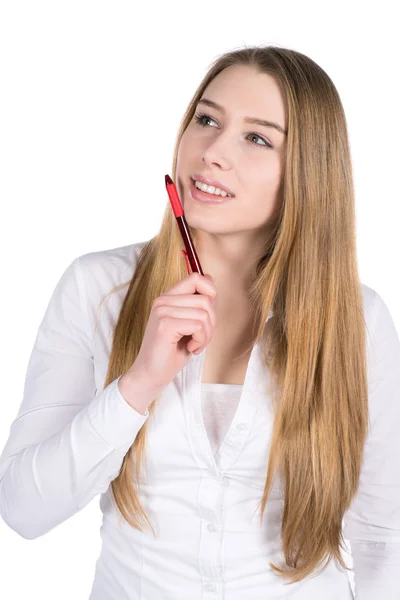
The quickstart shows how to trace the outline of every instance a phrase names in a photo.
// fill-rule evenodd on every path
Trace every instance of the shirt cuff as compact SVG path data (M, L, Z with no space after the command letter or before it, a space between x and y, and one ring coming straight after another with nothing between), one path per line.
M88 406L88 415L94 427L100 436L112 447L117 451L127 445L130 446L134 441L139 431L149 416L148 409L144 415L140 413L128 404L119 391L118 383L122 375L107 386L104 390L91 401Z

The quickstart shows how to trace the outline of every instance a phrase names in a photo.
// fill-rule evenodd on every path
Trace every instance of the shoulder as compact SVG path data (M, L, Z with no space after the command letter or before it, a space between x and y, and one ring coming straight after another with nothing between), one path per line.
M400 349L398 334L394 320L386 302L380 294L374 289L362 283L364 310L364 316L367 333L367 341L368 347L372 346L371 351L383 346L387 346L394 354L399 355Z
M377 306L380 297L376 290L369 286L361 282L363 301L364 317L367 330L368 334L372 331L376 316Z
M116 303L120 302L127 289L139 259L141 251L147 242L147 240L115 248L91 252L77 256L73 262L75 265L88 306L97 307L105 298L110 293L120 285L122 289L115 295Z
M83 275L100 278L110 278L123 280L131 278L135 267L137 263L142 249L148 241L142 241L128 245L115 248L91 252L78 256L76 260Z
M78 256L75 260L85 284L85 287L93 293L96 289L103 293L107 293L120 284L128 283L132 277L137 264L142 249L148 241L147 240L115 248L91 252Z

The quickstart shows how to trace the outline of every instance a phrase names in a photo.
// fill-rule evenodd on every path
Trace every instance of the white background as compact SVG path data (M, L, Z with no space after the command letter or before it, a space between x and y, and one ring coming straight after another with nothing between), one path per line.
M1 284L2 384L0 430L0 447L4 446L22 398L25 372L37 331L53 289L66 267L80 254L148 240L158 232L168 199L163 176L171 173L173 145L180 120L197 85L216 56L243 45L264 44L291 48L308 55L328 73L339 91L348 120L356 193L358 255L361 280L382 295L400 331L399 240L399 180L400 107L398 21L395 17L396 2L266 2L155 2L147 4L122 1L22 2L15 0L0 4L0 112ZM101 515L97 496L84 510L37 540L23 540L0 520L0 597L6 600L71 600L88 600L100 546Z

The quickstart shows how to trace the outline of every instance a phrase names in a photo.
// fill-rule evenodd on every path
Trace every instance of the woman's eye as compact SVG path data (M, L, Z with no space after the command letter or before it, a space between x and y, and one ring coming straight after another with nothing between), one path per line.
M196 116L195 114L196 123L201 126L206 128L206 124L204 122L205 119L213 120L211 117L205 114L197 114Z
M255 137L262 140L268 147L272 148L272 145L263 138L257 134L254 133L253 135L252 133L248 135L254 137ZM251 143L258 146L262 145L264 144L259 144L256 142L252 142L251 140Z
M206 120L214 121L215 122L209 115L202 113L200 114L196 114L195 117L196 124L197 124L202 127L207 127ZM266 140L257 134L253 133L250 133L249 136L258 138L264 142L264 144L260 144L256 142L250 140L250 142L254 145L259 146L263 146L265 145L267 147L272 148L272 145Z

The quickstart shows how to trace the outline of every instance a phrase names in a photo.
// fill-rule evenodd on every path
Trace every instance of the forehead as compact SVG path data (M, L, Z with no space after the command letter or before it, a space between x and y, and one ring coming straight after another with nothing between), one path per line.
M285 98L280 86L275 78L270 74L261 72L252 67L241 65L233 65L220 72L209 84L205 89L202 96L214 101L223 106L228 115L248 116L276 121L286 129L287 123Z

